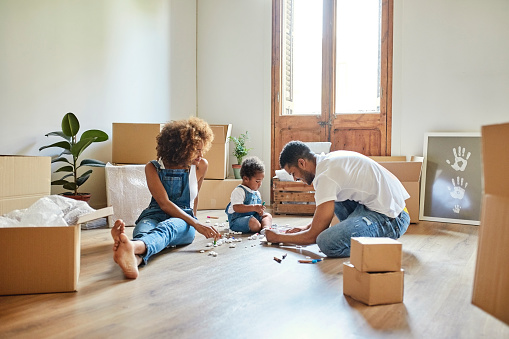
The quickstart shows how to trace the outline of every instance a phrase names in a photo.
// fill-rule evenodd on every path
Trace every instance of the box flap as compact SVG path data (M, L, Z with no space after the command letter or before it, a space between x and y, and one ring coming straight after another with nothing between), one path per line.
M113 207L109 206L110 207L103 208L90 213L82 216L78 218L78 224L82 224L86 222L94 220L99 218L106 217L114 213L113 211Z
M502 124L482 126L482 136L481 140L482 146L482 162L483 168L484 190L485 193L503 196L509 196L509 180L507 180L507 170L509 167L509 154L507 151L507 146L509 143L509 123Z
M370 156L368 157L378 162L391 162L396 161L405 162L407 158L406 156Z
M228 139L230 135L231 137L232 124L227 124L229 125L209 125L212 130L214 134L214 138L213 143L223 143L223 144L229 141Z
M402 182L418 182L421 176L422 162L408 162L392 161L390 162L380 162L380 164L392 173Z

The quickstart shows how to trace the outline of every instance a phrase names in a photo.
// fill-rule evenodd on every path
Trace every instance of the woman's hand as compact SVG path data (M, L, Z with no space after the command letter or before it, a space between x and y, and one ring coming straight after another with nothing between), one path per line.
M202 224L202 223L197 222L195 226L193 227L197 230L196 231L203 235L208 239L213 237L215 241L216 240L220 238L220 234L214 227Z

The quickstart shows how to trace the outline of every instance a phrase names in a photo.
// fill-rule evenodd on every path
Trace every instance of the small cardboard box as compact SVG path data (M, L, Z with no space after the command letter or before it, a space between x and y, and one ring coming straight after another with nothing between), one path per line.
M0 158L0 215L4 214L12 210L27 208L39 199L50 194L51 188L51 157L3 155Z
M198 210L211 210L222 209L224 210L230 201L231 194L234 188L242 183L242 179L225 179L223 180L204 180L201 187L199 194Z
M369 306L383 304L389 304L403 302L404 282L404 273L403 269L397 272L384 272L376 273L360 272L350 263L346 261L343 265L343 293Z
M509 154L506 149L509 142L509 123L504 124L482 126L482 158L484 187L478 243L478 248L473 290L472 303L502 321L509 325L509 182L508 172L509 164Z
M157 160L156 145L157 147L156 138L165 124L159 123L112 123L112 162L118 164L145 164L152 160Z
M205 179L219 179L221 180L226 178L228 173L229 159L229 137L231 136L232 124L226 125L210 125L211 128L214 134L214 138L212 146L205 156L209 164Z
M80 268L80 241L81 235L80 224L112 214L112 208L108 207L93 212L87 215L80 217L77 225L52 227L45 226L37 227L18 227L0 228L0 258L0 270L2 277L0 281L0 295L66 292L77 291Z
M399 157L370 157L373 159L397 177L403 185L411 197L406 200L406 206L409 212L411 223L417 223L419 219L419 208L420 186L420 182L422 166L422 161L406 161L406 157L403 156Z
M399 241L385 237L351 237L351 244L350 261L360 272L377 272L400 271L402 259L402 245Z

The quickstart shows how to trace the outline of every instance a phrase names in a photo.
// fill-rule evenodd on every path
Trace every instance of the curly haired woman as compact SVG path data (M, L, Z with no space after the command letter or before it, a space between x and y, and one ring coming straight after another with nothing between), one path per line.
M133 239L129 240L125 232L125 224L121 219L117 220L111 232L114 242L113 248L115 261L121 268L126 278L135 279L139 274L138 266L145 264L151 256L170 246L185 245L192 243L196 231L208 238L218 239L219 235L218 231L212 227L201 223L195 218L198 201L198 192L204 179L208 166L208 161L202 157L210 148L213 138L213 134L208 124L200 118L192 117L186 120L168 122L157 137L157 159L146 164L145 171L148 187L152 196L149 206L142 212L137 221L133 233Z

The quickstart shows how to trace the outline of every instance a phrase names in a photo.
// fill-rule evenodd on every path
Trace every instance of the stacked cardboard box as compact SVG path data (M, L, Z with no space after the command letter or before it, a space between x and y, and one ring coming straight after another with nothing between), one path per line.
M482 127L482 159L484 186L476 265L473 290L472 303L502 321L509 325L509 194L509 182L507 169L509 168L509 154L506 149L509 142L509 123Z
M401 266L402 244L395 240L388 238L353 237L351 240L351 253L350 262L343 263L343 293L359 301L368 305L373 305L398 303L403 301L404 272Z
M156 137L165 125L161 123L113 123L112 132L112 161L116 166L108 165L106 169L107 195L107 204L114 207L116 214L109 218L110 227L115 219L123 219L127 225L132 225L143 209L147 207L151 196L147 186L143 166L150 161L157 159L156 146ZM210 149L205 155L209 165L199 196L199 209L224 209L229 201L231 191L240 181L225 179L228 173L229 145L229 138L231 134L232 124L225 125L210 125L215 138Z
M27 208L39 199L50 194L51 186L51 157L0 155L0 215L10 212L11 210Z

